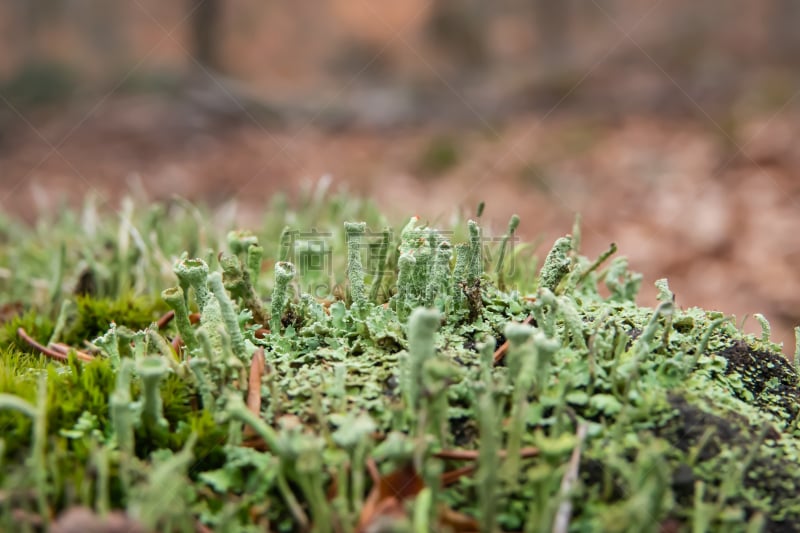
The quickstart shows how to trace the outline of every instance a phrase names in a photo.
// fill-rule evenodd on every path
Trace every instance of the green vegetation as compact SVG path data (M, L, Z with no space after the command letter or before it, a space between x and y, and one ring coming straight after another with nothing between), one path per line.
M0 90L15 106L26 109L42 106L56 105L69 99L76 91L79 85L77 72L67 65L59 62L41 61L26 63L11 79L0 82Z
M612 249L595 260L580 256L580 229L557 241L536 272L529 246L513 242L518 218L495 240L474 220L440 232L413 217L397 235L371 204L318 189L308 191L294 213L277 197L259 230L229 232L209 214L180 201L144 208L125 201L115 223L89 202L80 214L68 210L32 228L0 218L0 318L0 529L35 532L75 506L93 510L83 520L119 520L118 509L145 531L483 531L800 531L800 392L797 372L769 339L769 323L761 316L763 335L745 335L721 312L678 308L666 280L658 281L659 301L655 309L634 303L641 280Z

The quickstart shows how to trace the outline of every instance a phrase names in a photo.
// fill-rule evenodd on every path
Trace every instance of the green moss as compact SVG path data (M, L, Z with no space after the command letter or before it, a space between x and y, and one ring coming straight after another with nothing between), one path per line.
M51 62L34 62L25 64L24 68L11 79L3 83L0 87L4 93L14 106L24 108L57 104L65 101L72 95L77 87L77 75L68 65Z
M17 329L22 328L35 340L43 344L47 343L54 329L54 324L52 320L36 310L31 309L23 313L0 325L0 350L4 349L10 352L15 352L33 354L38 352L19 337Z
M105 333L109 328L112 321L121 326L125 326L132 330L145 329L169 308L159 299L147 297L138 297L128 294L117 299L103 298L95 298L88 296L79 296L76 300L76 317L67 325L61 341L72 346L80 347L85 340L91 340Z

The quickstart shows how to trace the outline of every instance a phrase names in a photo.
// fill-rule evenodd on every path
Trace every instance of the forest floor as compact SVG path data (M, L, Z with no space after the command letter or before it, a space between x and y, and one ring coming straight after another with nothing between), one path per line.
M651 114L609 116L566 111L550 115L527 113L501 123L480 122L477 126L405 126L388 129L362 128L318 128L312 119L276 126L250 116L231 117L191 111L174 102L142 95L115 97L84 109L10 117L0 135L0 208L30 220L67 202L76 206L90 192L112 208L127 193L155 200L177 195L218 207L235 199L240 224L254 223L272 195L282 190L290 194L328 174L335 188L342 187L373 199L398 222L412 213L445 227L454 211L473 212L479 201L486 201L485 219L499 236L512 212L521 215L520 236L541 239L540 255L553 239L570 231L576 213L581 213L585 255L596 256L614 241L635 270L645 274L640 304L655 304L654 280L667 276L680 307L701 306L736 315L738 321L759 311L772 322L774 341L784 343L785 354L794 353L793 326L800 324L800 178L800 123L787 113L767 113L727 122L706 117L669 117ZM744 326L751 333L760 329L752 318Z

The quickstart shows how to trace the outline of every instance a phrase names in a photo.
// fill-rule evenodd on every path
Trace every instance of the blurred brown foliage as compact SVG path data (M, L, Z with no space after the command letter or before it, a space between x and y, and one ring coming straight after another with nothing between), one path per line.
M489 216L500 229L513 211L523 216L519 234L548 242L569 230L575 212L583 213L587 254L598 254L613 240L645 276L643 303L653 304L653 280L668 275L680 305L702 305L742 316L760 311L773 321L775 336L791 351L793 326L800 323L800 155L800 2L794 0L300 0L292 2L257 0L130 0L5 0L0 9L0 206L29 218L94 192L112 207L129 185L159 200L177 194L217 206L238 198L244 225L258 218L273 193L297 191L299 180L330 173L346 185L372 197L393 216L407 215L409 209L436 221L487 200Z
M793 0L709 0L701 3L688 0L653 1L627 0L433 0L323 0L291 2L252 0L210 0L109 2L105 0L8 0L0 5L0 79L14 80L33 66L56 65L71 73L79 90L152 82L153 77L183 75L201 67L244 81L266 98L280 100L353 84L402 84L420 90L447 92L446 83L480 85L498 101L515 95L526 103L561 94L588 69L601 68L612 81L592 84L636 89L639 95L652 86L651 79L666 81L656 71L661 68L699 99L713 93L713 100L738 88L749 74L765 68L797 68L800 61L800 4Z

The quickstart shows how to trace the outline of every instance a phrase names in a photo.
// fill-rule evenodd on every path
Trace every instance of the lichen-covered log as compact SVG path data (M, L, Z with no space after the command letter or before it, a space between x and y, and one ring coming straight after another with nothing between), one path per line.
M106 514L144 530L373 531L385 527L406 531L535 531L567 528L571 531L800 531L800 393L797 370L770 340L766 317L759 337L744 334L722 313L680 306L681 297L659 280L659 300L642 307L634 302L641 280L621 258L602 265L615 248L597 260L580 256L578 237L558 240L538 273L510 266L519 256L506 246L519 221L508 228L495 269L484 258L483 230L469 221L448 237L414 217L393 244L383 221L367 216L363 225L330 219L331 274L294 264L294 249L283 220L272 220L273 234L233 233L233 256L217 258L224 242L198 244L197 232L180 229L198 218L177 219L175 234L153 241L159 252L136 258L123 295L113 283L69 306L48 297L24 307L0 326L0 458L0 530L70 523L79 508L89 523ZM85 239L83 254L56 259L66 278L80 274L85 253L108 259L107 268L122 268L106 243ZM350 292L310 293L331 279L350 282ZM344 201L328 214L358 221L361 212ZM2 247L28 246L21 241L0 241L3 257L26 256ZM157 318L165 310L161 295L176 312L171 323ZM269 329L255 316L269 298ZM374 248L380 273L362 258ZM279 248L280 257L261 258L261 250ZM258 272L274 268L275 278L259 281ZM375 298L375 287L387 289L387 298ZM317 229L320 221L294 218ZM35 346L60 356L51 360Z

